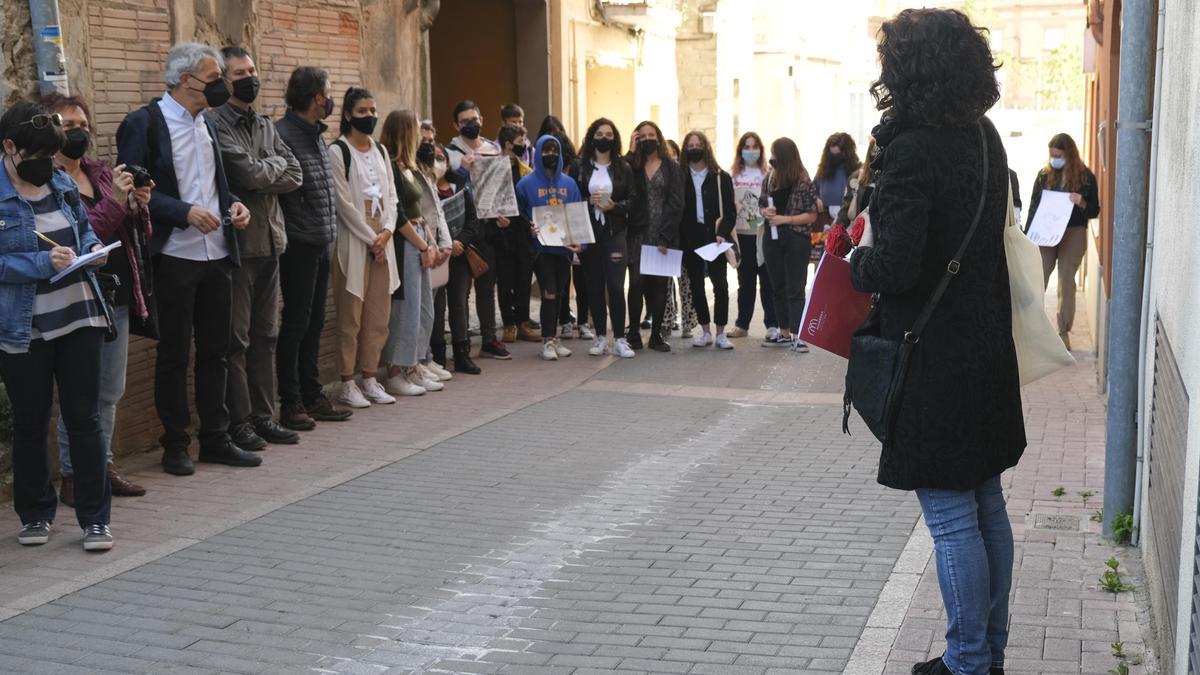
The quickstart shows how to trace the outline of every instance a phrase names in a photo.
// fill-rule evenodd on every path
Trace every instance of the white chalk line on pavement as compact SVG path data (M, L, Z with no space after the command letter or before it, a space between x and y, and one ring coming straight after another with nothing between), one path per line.
M917 522L904 548L896 562L849 660L843 670L843 675L880 675L883 671L919 584L929 564L933 551L933 543L922 516Z

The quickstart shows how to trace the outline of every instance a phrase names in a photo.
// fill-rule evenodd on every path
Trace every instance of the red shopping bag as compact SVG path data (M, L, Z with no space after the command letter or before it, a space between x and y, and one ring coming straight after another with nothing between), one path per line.
M817 269L801 322L799 340L846 358L849 358L851 337L866 319L872 304L872 294L859 292L852 288L850 276L850 263L845 259L826 253L822 257Z

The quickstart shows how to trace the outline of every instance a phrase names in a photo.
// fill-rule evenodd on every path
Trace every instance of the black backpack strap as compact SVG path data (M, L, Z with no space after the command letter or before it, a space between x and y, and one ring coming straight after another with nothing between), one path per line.
M340 149L344 163L344 177L348 182L351 162L351 155L349 147L345 142L340 139L334 141L333 145Z
M385 166L388 164L388 158L387 153L385 149L382 144L376 141L375 144L376 148L380 155L383 161Z
M978 227L984 207L987 193L989 172L988 147L982 120L978 124L979 135L982 147L983 169L982 174L983 179L981 193L972 223L967 233L952 260L948 263L945 273L910 330L904 334L904 341L913 344L917 343L936 306L942 297L952 278L959 273L963 256Z

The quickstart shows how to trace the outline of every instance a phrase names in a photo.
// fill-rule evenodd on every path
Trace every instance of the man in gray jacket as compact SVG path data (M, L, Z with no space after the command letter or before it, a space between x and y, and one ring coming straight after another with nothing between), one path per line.
M254 111L252 106L260 87L253 58L241 47L227 47L221 51L225 59L223 73L233 94L229 101L215 110L223 162L231 191L239 196L251 212L251 225L237 233L242 265L233 272L232 333L227 392L231 423L230 435L234 444L246 451L262 450L268 444L293 444L299 442L298 434L279 425L274 419L275 348L279 330L279 258L288 244L277 195L298 189L304 180L300 164L268 119Z

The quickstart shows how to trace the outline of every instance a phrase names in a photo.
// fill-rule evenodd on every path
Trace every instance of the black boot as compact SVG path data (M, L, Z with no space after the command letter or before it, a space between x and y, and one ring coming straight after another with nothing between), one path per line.
M474 361L470 357L470 341L464 341L462 342L456 342L453 346L454 371L475 375L481 374L481 370Z
M439 345L431 345L432 360L442 367L445 367L446 361L446 347L444 343Z

